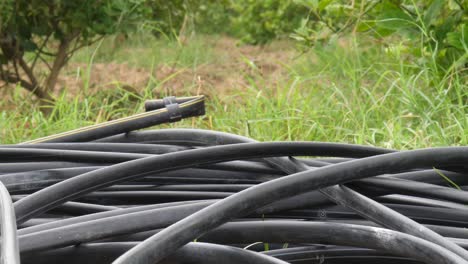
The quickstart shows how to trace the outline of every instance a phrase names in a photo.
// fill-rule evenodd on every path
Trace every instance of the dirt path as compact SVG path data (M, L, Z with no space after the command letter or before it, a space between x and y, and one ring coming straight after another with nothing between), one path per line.
M225 37L207 41L215 60L201 64L196 67L183 67L162 63L158 64L153 72L149 69L129 66L128 64L108 63L93 63L90 79L77 77L77 71L87 71L85 64L71 64L67 66L66 73L60 78L59 87L68 87L67 90L76 91L88 83L90 90L99 90L109 88L113 88L117 85L131 91L140 92L146 87L152 89L155 97L162 93L170 94L193 93L201 93L210 95L214 93L218 96L242 91L253 82L261 88L265 86L273 86L278 82L287 77L288 73L286 66L290 63L296 54L295 50L287 43L278 42L264 47L244 45L237 45L236 40Z
M104 93L109 90L113 90L117 87L139 94L143 93L145 89L150 90L155 98L166 94L178 95L183 94L204 94L209 96L214 95L221 99L225 96L231 96L246 90L250 86L255 86L259 89L275 87L277 83L288 78L288 67L297 53L290 42L280 41L264 46L238 45L237 40L227 37L207 38L202 47L206 46L213 58L206 62L199 64L195 67L184 67L176 63L170 63L160 62L156 64L153 70L143 67L132 66L127 63L117 63L112 60L106 63L93 63L91 69L84 63L70 62L63 70L54 92L56 96L65 90L68 97L74 97L83 93L79 91L87 87L87 94ZM136 52L151 52L151 48L139 50L127 46L124 42L121 53L131 56ZM12 89L7 87L2 89L0 93L5 101L10 101ZM8 104L3 104L4 109ZM21 92L26 94L26 90Z

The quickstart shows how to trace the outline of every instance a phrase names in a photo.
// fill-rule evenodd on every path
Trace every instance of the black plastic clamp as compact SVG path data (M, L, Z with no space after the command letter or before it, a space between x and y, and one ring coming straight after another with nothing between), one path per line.
M168 97L163 98L163 102L165 106L165 107L168 111L170 122L176 122L182 119L182 116L179 105L176 100L176 97L172 96Z

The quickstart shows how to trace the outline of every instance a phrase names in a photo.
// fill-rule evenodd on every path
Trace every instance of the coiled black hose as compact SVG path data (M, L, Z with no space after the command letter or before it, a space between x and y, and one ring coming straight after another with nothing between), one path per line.
M15 264L20 263L19 259L18 248L18 241L16 233L16 220L13 206L11 198L5 186L0 182L0 216L1 220L0 224L1 244L1 251L0 249L2 263Z
M193 129L165 129L137 132L133 130L204 113L202 97L170 98L146 103L147 113L20 144L0 146L0 174L2 261L8 263L36 263L188 263L276 263L378 263L467 263L468 228L468 193L461 186L468 186L468 147L432 148L400 152L375 147L323 142L275 142L259 143L249 138L221 132Z

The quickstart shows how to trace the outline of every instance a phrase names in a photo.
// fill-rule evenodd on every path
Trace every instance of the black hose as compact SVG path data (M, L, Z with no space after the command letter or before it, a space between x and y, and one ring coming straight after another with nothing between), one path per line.
M204 106L204 96L198 96L179 105L175 102L171 104L166 105L166 108L156 110L138 114L131 116L115 120L70 131L22 143L24 144L30 144L46 142L80 142L93 140L114 135L148 127L159 124L180 120L181 118L204 115L205 111Z
M387 227L418 236L443 246L449 249L468 260L468 252L429 229L428 229L414 221L368 198L350 190L344 190L338 186L331 186L320 190L321 192L332 200L347 207L351 208L363 216ZM278 167L287 173L293 173L299 171L305 171L309 168L293 158L287 159L276 158L266 160L271 164ZM218 136L226 139L230 141L240 140L242 142L252 142L252 140L240 138L234 135L223 134ZM388 153L394 151L367 148L368 156L371 155ZM355 151L352 157L359 157L359 148L354 147ZM200 135L202 132L197 131Z
M341 245L381 250L391 254L412 258L428 263L467 263L462 258L436 244L429 243L428 241L398 232L386 229L356 225L320 222L278 221L260 221L256 222L239 222L226 224L208 233L200 238L201 241L210 241L216 243L228 244L237 243L250 243L258 241L269 242L311 243L324 244ZM426 243L431 245L434 250L434 252L429 251L426 247ZM149 263L151 259L147 259L139 263ZM120 263L118 260L113 263ZM440 254L435 252L440 250Z
M452 188L421 182L391 178L375 177L354 182L349 186L354 187L354 186L362 188L381 189L385 190L385 193L409 194L416 196L439 199L449 201L468 204L468 192Z
M189 243L161 262L161 264L181 264L185 263L196 264L217 264L221 263L226 264L286 264L288 263L279 259L263 254L256 253L251 251L233 247L197 242L199 243ZM25 255L22 259L22 264L60 264L64 263L71 264L94 263L110 263L116 258L123 253L136 245L136 243L126 242L128 243L105 243L83 244L76 247L68 247L52 251L36 252Z
M420 264L422 262L402 257L389 255L386 253L368 249L331 246L327 247L323 246L319 247L305 246L303 247L288 248L282 249L277 249L263 252L261 253L281 259L293 264L317 263L340 264L372 264L376 263L383 264Z
M11 198L5 186L0 182L0 220L1 248L1 263L8 264L20 264L19 256L18 243L16 222L15 213L12 202Z
M138 159L121 163L86 173L51 186L34 193L15 203L15 207L18 223L23 222L38 214L50 209L60 204L101 188L140 177L146 173L152 173L185 168L196 165L209 164L241 158L245 159L263 157L301 155L342 155L358 153L361 151L368 152L368 148L360 148L356 150L353 146L342 144L303 142L273 142L271 143L250 143L210 147L183 151Z
M203 202L184 205L179 205L153 209L149 209L137 212L116 215L74 224L62 225L55 228L22 235L20 235L20 251L25 252L38 251L93 241L109 237L135 232L150 230L165 227L197 211L211 203L212 202ZM52 221L49 226L54 224ZM35 227L40 229L40 226Z
M221 201L199 211L170 226L159 233L141 243L116 260L115 264L126 263L147 263L143 260L149 260L157 262L173 252L182 245L229 220L246 214L273 201L311 190L348 182L357 179L388 173L395 173L417 168L448 166L463 164L468 158L468 148L462 147L453 147L451 148L434 148L387 154L345 162L295 174L260 184L226 198Z
M148 103L147 108L151 112L32 141L40 144L0 145L0 181L6 188L4 195L14 202L18 244L16 249L8 246L13 236L2 236L2 255L19 255L24 263L275 263L312 263L323 261L329 263L468 263L468 230L467 188L468 184L468 147L431 148L401 152L368 146L314 142L292 142L258 143L246 137L222 132L193 129L165 129L139 132L130 130L164 122L172 122L204 112L202 97L182 98L169 97ZM15 231L16 227L9 226L6 231ZM203 244L198 241L205 241L216 244Z

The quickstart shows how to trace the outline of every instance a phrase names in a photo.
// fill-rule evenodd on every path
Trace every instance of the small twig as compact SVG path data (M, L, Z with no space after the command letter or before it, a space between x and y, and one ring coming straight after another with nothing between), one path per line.
M465 10L462 3L458 0L454 0L455 3L459 6L461 10Z
M19 72L16 61L16 58L14 58L13 61L13 65L15 73L15 74L18 78L20 77Z
M103 39L104 37L105 36L100 36L95 39L89 42L83 43L83 44L78 46L79 41L77 40L76 39L75 45L68 53L70 56L75 52L80 49L86 46L89 46Z
M26 89L31 92L34 92L35 88L34 88L33 84L30 83L18 77L10 75L6 75L8 76L5 76L4 81L6 81L8 83L20 83L21 87L22 87Z
M5 79L5 72L3 68L3 65L0 65L0 77L2 80Z
M323 20L319 13L318 13L313 10L311 10L311 13L315 16L317 20L322 22L331 30L335 33L336 33L339 31L336 29L331 25L330 25L328 21Z
M416 15L416 17L419 16L407 8L403 5L402 4L397 6L399 7L403 10L406 11L407 14L414 18Z
M36 52L36 55L31 65L31 69L33 70L38 59L42 59L40 55L41 55L42 52L43 54L43 50L48 42L49 39L52 34L47 35L43 42L39 48ZM46 60L41 60L45 63L46 63L50 70L50 66L44 61Z
M347 21L347 22L342 28L338 30L338 33L342 32L350 26L356 23L357 22L370 11L378 4L382 1L377 1L372 4L363 12L357 18L352 21L352 23L348 23L351 19Z
M37 79L36 79L32 70L24 60L22 57L18 58L18 59L20 66L24 72L25 72L33 86L35 86L35 88L38 84ZM19 75L18 76L19 78Z
M39 59L47 66L49 70L52 70L52 68L48 62L41 56L39 54Z

